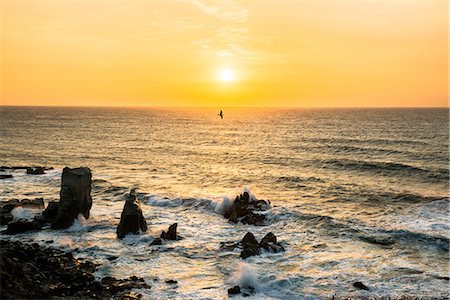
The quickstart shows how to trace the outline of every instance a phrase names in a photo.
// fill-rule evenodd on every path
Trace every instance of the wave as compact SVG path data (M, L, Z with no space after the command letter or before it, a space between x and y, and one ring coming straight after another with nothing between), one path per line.
M430 179L445 180L449 180L449 170L447 169L430 170L417 167L405 164L389 162L385 162L369 161L371 162L364 161L346 160L348 159L335 160L331 159L318 162L318 164L325 168L330 167L330 168L347 169L358 171L363 171L370 172L383 175L395 173L404 175L405 174L410 175L421 176L425 176Z

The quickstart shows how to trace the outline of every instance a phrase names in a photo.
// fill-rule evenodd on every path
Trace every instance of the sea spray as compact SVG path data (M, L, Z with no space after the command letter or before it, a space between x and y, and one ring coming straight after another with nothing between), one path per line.
M31 219L35 216L34 215L30 210L26 209L21 206L18 206L11 210L11 215L13 216L13 220L16 221L22 219Z
M230 281L233 285L237 285L243 288L253 288L257 291L260 285L257 278L257 273L256 269L249 264L244 262L239 262L236 267L231 276Z

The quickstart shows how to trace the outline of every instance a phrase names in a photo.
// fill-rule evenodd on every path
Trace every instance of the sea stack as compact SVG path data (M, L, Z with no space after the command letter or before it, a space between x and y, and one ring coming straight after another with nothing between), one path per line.
M136 195L135 189L132 189L127 197L121 216L121 219L117 229L117 237L122 238L129 233L136 234L140 231L145 232L147 229L147 224L142 212L141 204Z
M51 225L52 229L57 229L70 227L79 214L81 214L87 219L89 218L90 210L92 206L91 188L92 178L92 174L90 169L86 167L72 168L64 167L62 175L60 196L59 207L56 216Z

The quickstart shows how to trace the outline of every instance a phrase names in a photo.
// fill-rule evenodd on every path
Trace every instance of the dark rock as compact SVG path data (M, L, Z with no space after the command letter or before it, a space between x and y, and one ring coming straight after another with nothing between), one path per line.
M53 223L56 218L60 205L60 203L55 201L51 201L50 203L49 201L47 208L43 211L42 215L47 223Z
M121 219L117 229L117 234L118 238L122 238L129 233L138 234L140 230L144 232L147 230L147 224L145 219L143 215L141 206L134 189L132 189L126 200L121 216Z
M177 284L178 282L178 281L171 279L164 281L168 284Z
M263 211L270 208L270 204L263 200L252 199L247 191L242 194L237 196L230 209L224 212L224 216L232 222L235 223L242 222L240 223L260 226L265 225L265 215L257 213L255 212L259 211Z
M259 244L260 247L268 251L276 253L278 252L285 251L284 247L281 244L277 243L277 239L275 235L271 232L269 232L266 236L265 235Z
M52 228L57 229L70 227L79 214L82 214L87 220L89 217L90 211L92 204L91 189L92 177L91 170L85 167L72 169L65 167L62 174L60 197L60 205L56 216L52 223Z
M157 245L162 245L162 239L160 238L155 238L150 245L150 246Z
M276 253L278 252L285 251L284 247L278 243L275 235L271 232L266 235L259 243L251 232L248 232L241 241L237 243L229 242L221 242L220 250L225 251L232 251L237 248L242 248L240 256L244 259L251 256L258 255L261 253L261 249Z
M44 207L44 203L43 198L38 198L34 199L24 199L20 201L16 199L9 200L8 202L3 202L0 208L0 223L1 225L5 225L12 221L13 220L13 216L11 215L11 211L15 208L19 206L31 208L36 209L43 209Z
M14 234L26 232L28 231L39 230L42 228L42 224L38 221L32 220L34 221L22 220L16 220L18 221L10 222L8 225L6 232L8 234Z
M20 206L25 207L36 209L44 209L44 203L43 198L36 198L34 199L24 199L20 201Z
M170 225L168 229L167 233L164 231L162 232L160 237L163 239L168 240L177 240L177 231L176 233L177 227L177 223L173 223L175 224Z
M355 282L353 283L353 287L356 287L354 288L365 290L369 290L369 289L366 285L361 282L357 281L359 282Z
M8 179L13 178L13 175L9 174L1 174L0 177L0 179Z
M45 174L44 169L43 167L29 167L26 169L26 173L32 175L40 175Z
M65 298L74 299L117 299L118 292L120 297L130 290L136 288L150 288L142 278L132 277L125 279L117 279L110 277L106 277L100 282L95 280L93 274L97 266L91 262L74 259L71 253L65 253L55 249L42 247L35 243L30 245L19 242L0 240L0 276L1 284L0 299L35 299Z
M12 221L13 219L13 217L10 212L0 212L0 225L5 225Z
M363 241L368 243L381 245L386 246L388 246L396 243L395 242L391 237L383 237L365 236L359 236L359 238Z
M239 286L235 286L232 288L228 289L228 294L231 295L239 294L241 291L240 292L240 288Z
M244 237L241 242L243 249L240 255L244 259L251 256L260 254L260 249L258 241L256 239L252 233L248 232Z

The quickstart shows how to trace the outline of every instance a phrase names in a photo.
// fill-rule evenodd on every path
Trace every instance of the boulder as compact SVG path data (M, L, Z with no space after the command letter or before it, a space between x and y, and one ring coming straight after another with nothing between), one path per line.
M270 203L263 200L258 200L254 198L250 197L249 192L245 192L237 197L229 210L225 211L224 216L232 222L235 223L242 222L240 223L260 226L265 225L265 215L256 212L266 210L270 208Z
M26 172L27 174L34 175L40 175L45 174L44 169L44 167L27 167Z
M158 237L159 238L155 238L150 245L150 246L157 245L162 245L162 239Z
M228 289L228 294L231 295L239 294L241 291L240 292L240 288L239 286L235 286L232 288Z
M145 232L147 229L147 224L145 219L143 215L141 206L134 189L132 189L129 194L127 198L121 215L121 219L117 229L117 238L123 238L127 233L137 234L141 231Z
M365 290L369 290L369 289L366 285L361 282L357 281L358 282L354 282L353 285L355 288Z
M87 219L89 218L90 210L92 206L91 188L92 178L91 169L84 167L71 169L67 167L64 167L62 175L60 197L60 205L56 216L52 223L52 228L57 229L70 227L79 214L81 214Z
M285 251L284 247L281 244L277 243L277 239L275 235L271 232L270 232L265 236L263 238L259 243L259 247L264 249L270 252L276 253L278 252Z
M251 232L247 232L247 233L241 241L241 246L242 244L243 249L240 255L240 257L244 259L251 256L260 254L260 250L259 243Z

